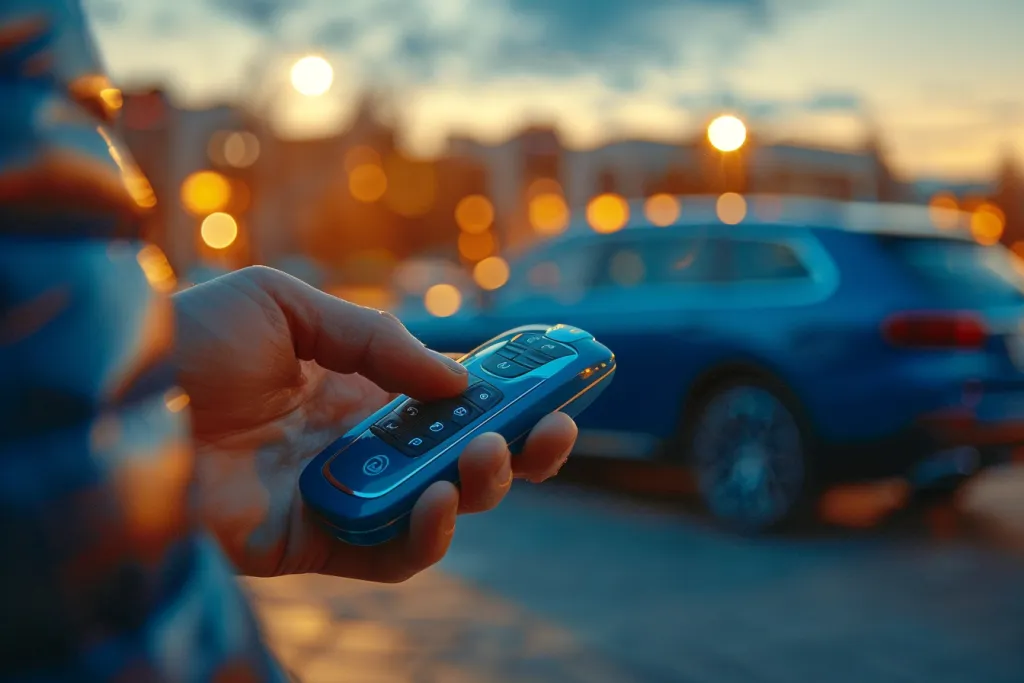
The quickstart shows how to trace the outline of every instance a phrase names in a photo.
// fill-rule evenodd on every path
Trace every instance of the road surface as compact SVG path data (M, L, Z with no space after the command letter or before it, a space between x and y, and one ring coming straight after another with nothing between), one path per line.
M442 683L780 683L784 682L875 683L1021 683L1024 679L1024 556L1014 544L1013 505L1024 500L1024 475L1001 475L942 524L912 515L882 528L850 533L832 528L798 536L746 539L723 533L686 509L577 485L516 486L498 511L460 519L454 546L441 565L400 586L381 586L313 576L251 581L272 646L304 683L389 682ZM1012 509L998 535L989 533L987 516L999 517L1000 504Z

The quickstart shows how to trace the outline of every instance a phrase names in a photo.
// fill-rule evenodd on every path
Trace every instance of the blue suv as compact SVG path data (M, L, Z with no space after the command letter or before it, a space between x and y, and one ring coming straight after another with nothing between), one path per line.
M715 516L738 529L756 532L779 526L812 510L821 488L837 482L903 476L920 486L952 490L989 464L1001 461L1024 437L1024 286L1016 256L1001 246L983 246L970 237L970 216L952 211L938 217L929 207L751 196L744 219L726 224L717 215L715 197L682 197L679 219L666 228L642 220L642 207L631 206L633 219L615 234L596 234L582 222L513 261L509 283L484 298L478 309L447 318L399 312L407 326L430 347L445 351L465 351L503 330L530 322L563 322L590 330L616 353L619 369L614 385L580 418L579 452L619 457L658 458L693 467L701 497Z

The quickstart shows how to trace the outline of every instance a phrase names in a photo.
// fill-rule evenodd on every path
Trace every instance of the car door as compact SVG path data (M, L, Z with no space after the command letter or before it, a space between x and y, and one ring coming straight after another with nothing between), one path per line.
M724 244L706 227L640 230L606 238L596 269L590 297L593 317L589 328L616 353L618 369L614 384L588 412L587 420L630 437L631 443L640 444L646 437L669 438L675 429L687 380L699 370L716 342L715 330L708 322L721 295L725 275Z

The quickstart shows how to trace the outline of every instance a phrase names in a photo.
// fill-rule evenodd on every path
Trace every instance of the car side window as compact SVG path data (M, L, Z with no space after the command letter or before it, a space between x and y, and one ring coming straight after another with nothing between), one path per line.
M503 307L541 300L562 301L578 301L590 287L595 259L596 245L572 243L562 245L542 253L512 268L513 273L508 283L496 292L494 301L497 306Z
M809 270L792 247L784 243L755 240L732 240L729 246L732 280L740 281L791 280L809 277Z
M623 240L613 245L608 245L597 269L595 285L607 287L631 287L641 285L668 285L722 282L727 274L723 257L722 239L708 238L701 235L678 236L668 236Z

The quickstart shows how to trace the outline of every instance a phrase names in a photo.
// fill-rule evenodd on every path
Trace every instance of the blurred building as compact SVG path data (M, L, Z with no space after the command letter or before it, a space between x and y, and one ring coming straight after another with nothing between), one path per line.
M712 147L704 129L680 140L623 139L588 149L568 149L555 125L534 124L498 144L488 144L463 136L451 136L444 154L432 159L415 158L402 148L400 130L390 102L372 93L365 95L334 136L289 141L276 136L267 124L230 105L180 109L158 88L125 91L121 134L154 187L159 202L148 234L164 248L178 273L212 273L255 262L280 266L328 288L376 286L391 279L399 262L417 258L460 264L468 270L488 257L509 255L560 231L598 197L638 199L661 193L676 195L739 192L803 195L862 201L954 202L958 207L996 206L1004 226L1003 241L1024 243L1024 183L1011 154L990 183L962 185L931 181L903 182L891 173L879 135L872 133L859 149L837 149L799 143L761 140L750 134L740 148L726 153ZM217 226L206 225L212 213L217 213ZM208 235L206 227L218 227L219 235Z
M234 259L222 264L224 254L206 247L201 239L200 228L204 216L189 212L182 200L182 188L187 179L196 172L212 169L215 165L211 158L212 145L229 132L245 128L245 118L241 111L229 105L220 105L194 109L179 108L162 89L154 87L124 89L119 133L154 188L158 198L149 237L164 250L176 271L183 274L200 267L231 267L238 264ZM248 187L237 186L234 195L246 194L242 199L247 205L251 199ZM235 240L237 246L245 240Z
M530 219L531 188L541 185L561 191L568 212L580 211L597 195L613 193L630 200L658 193L683 194L732 191L807 195L863 201L895 200L903 197L899 184L893 180L879 151L869 144L857 152L793 144L759 144L753 140L736 152L724 154L712 149L703 135L680 141L622 140L589 149L565 149L554 127L531 127L499 144L490 145L460 136L449 139L447 154L476 159L487 167L489 179L488 193L500 215L508 218L505 239L512 247L530 243L538 234Z

